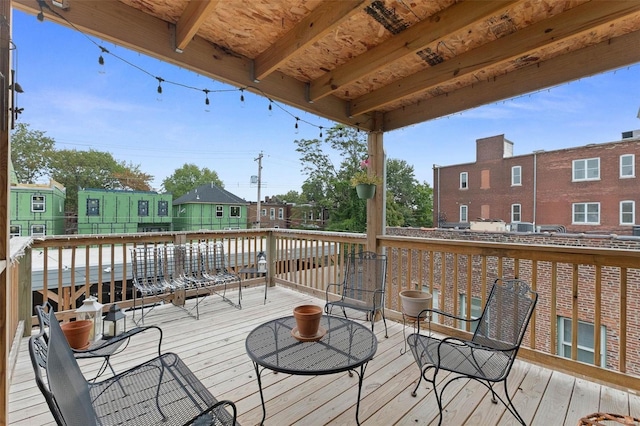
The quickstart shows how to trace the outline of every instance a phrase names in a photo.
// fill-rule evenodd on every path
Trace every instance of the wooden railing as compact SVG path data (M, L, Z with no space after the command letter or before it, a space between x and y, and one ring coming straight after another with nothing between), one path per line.
M597 249L578 247L493 243L391 236L378 236L378 250L385 250L388 254L386 312L387 318L401 320L399 291L409 288L420 288L437 293L437 306L441 309L471 317L474 304L483 304L491 284L496 277L517 277L530 282L540 297L521 356L552 368L570 372L626 388L640 388L640 362L638 301L640 297L640 251L631 250ZM34 303L41 303L44 296L56 305L61 318L70 318L81 297L94 293L105 305L115 302L125 307L131 306L130 248L141 244L182 243L196 241L222 241L232 270L254 265L257 253L263 251L267 254L269 283L285 285L323 297L327 283L339 282L347 254L365 248L365 234L355 234L267 229L252 230L180 233L156 233L90 236L49 237L33 243L33 277ZM580 361L586 352L578 343L579 330L585 325L593 327L593 360L606 359L606 368ZM456 324L444 322L432 327L449 335L464 335L470 331L456 329ZM558 356L558 326L560 322L568 339L561 343L567 357ZM242 283L250 285L264 282L250 279Z

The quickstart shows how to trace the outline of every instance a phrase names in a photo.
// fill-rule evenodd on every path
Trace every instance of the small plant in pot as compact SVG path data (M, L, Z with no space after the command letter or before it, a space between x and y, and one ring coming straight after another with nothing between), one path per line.
M370 175L368 171L370 164L368 157L360 163L361 170L355 173L351 178L350 182L353 187L355 187L359 198L365 199L372 198L375 194L376 186L382 182L382 179L374 173Z

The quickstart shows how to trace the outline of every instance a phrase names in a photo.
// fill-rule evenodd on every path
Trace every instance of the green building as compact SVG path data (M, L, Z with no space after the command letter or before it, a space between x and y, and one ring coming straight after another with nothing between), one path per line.
M13 173L10 191L9 213L10 221L10 237L19 236L31 236L60 235L65 233L65 206L66 190L61 184L53 180L48 184L19 184Z
M139 232L153 232L170 231L172 227L171 208L172 194L162 194L152 191L111 190L97 189L80 189L78 193L78 207L77 230L78 234L134 233Z
M247 201L211 183L202 185L173 201L173 218L174 230L181 231L247 229Z

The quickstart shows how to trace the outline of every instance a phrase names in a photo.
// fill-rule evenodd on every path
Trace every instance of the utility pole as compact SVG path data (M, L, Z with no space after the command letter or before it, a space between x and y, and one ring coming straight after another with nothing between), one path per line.
M260 228L261 216L261 173L262 167L261 163L263 156L262 150L258 157L253 161L258 161L258 166L257 189L257 196L256 219L256 228Z

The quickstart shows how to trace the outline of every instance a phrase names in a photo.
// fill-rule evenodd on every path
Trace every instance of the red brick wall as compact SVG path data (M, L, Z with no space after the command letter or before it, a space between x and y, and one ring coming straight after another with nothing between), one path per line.
M557 234L550 233L538 234L483 232L464 230L443 230L404 228L387 228L387 234L415 237L506 243L558 245L603 248L640 249L640 237L617 237L609 235ZM620 272L619 268L601 267L601 324L606 327L606 353L607 367L618 371L620 359L619 341L620 305ZM640 375L640 264L637 269L628 268L626 301L627 323L626 337L627 345L625 370L629 373ZM446 260L444 272L440 253L434 253L433 285L436 290L440 288L442 274L445 274L446 296L444 310L458 313L457 299L459 294L467 294L467 256L445 255ZM538 262L536 285L539 298L536 310L536 349L550 352L552 339L557 343L557 336L551 336L551 322L557 323L557 318L550 318L552 295L552 270L550 262ZM392 250L389 257L390 281L387 285L405 288L417 284L416 277L423 277L422 285L428 285L431 263L430 254L425 254L421 261L415 253L411 263L411 275L413 283L402 282L407 276L407 254ZM577 277L578 285L577 309L579 320L591 323L595 322L595 299L596 267L588 265L579 265ZM556 314L568 318L572 317L574 299L572 290L573 280L573 265L558 263L557 267ZM515 270L519 271L519 278L532 282L532 261L520 261L516 268L514 259L502 259L502 274L498 269L499 258L490 258L486 259L487 276L490 281L501 275L507 278L515 276ZM482 284L479 280L481 268L480 257L473 256L472 263L471 295L479 298ZM399 262L399 255L405 260Z

